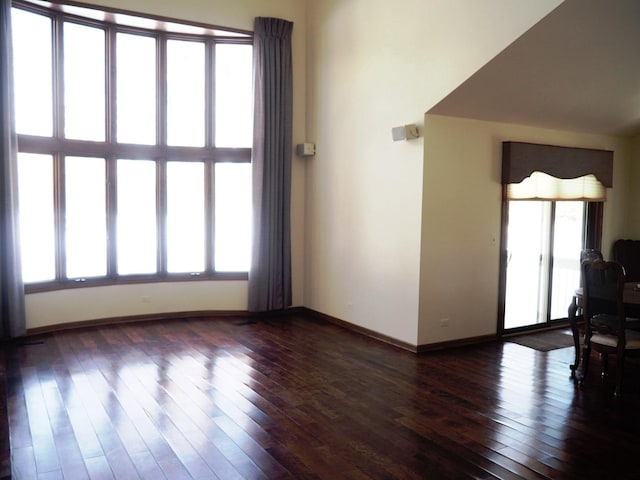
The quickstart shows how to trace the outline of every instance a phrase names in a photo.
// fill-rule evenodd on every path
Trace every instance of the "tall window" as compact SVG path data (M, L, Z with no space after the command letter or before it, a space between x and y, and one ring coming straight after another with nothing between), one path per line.
M28 290L125 281L208 278L245 278L249 266L251 226L252 39L249 32L235 32L202 26L69 6L52 10L24 1L15 1L12 13L14 44L16 123L18 132L20 216L24 277ZM118 23L100 21L106 17Z

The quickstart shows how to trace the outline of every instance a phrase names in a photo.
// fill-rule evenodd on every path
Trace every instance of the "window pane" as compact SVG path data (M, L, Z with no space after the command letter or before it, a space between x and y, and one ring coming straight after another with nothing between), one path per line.
M66 215L65 225L66 245L67 277L72 278L101 276L106 275L106 221L105 160L100 158L67 157L65 163L65 185Z
M156 167L154 161L126 160L117 160L117 257L118 273L122 275L131 274L147 274L157 272L157 257L156 253L157 243L156 206Z
M21 233L22 265L23 279L25 283L51 280L55 279L55 235L54 224L53 161L52 156L20 153L18 157L20 227Z
M150 144L156 144L156 44L154 38L130 34L118 33L116 37L117 81L117 141L121 143Z
M46 17L14 8L12 12L12 32L14 52L14 64L16 125L17 133L44 136L52 136L53 132L52 93L52 67L51 20Z
M582 201L561 201L555 203L555 219L553 233L553 261L551 306L550 319L567 318L566 298L571 298L580 282L580 253L583 248L583 243L585 228L584 222L586 203Z
M65 136L68 138L97 141L105 141L105 32L101 29L70 23L64 23L64 68Z
M253 98L252 87L252 45L217 44L216 49L216 94L215 129L216 147L252 147L253 118L252 111Z
M204 167L203 163L168 162L167 167L167 263L169 272L203 272L205 267L204 242L205 235L204 192Z
M204 59L204 43L170 40L167 44L167 139L168 145L193 146L204 146L205 137L204 122L205 118Z
M507 251L506 289L504 327L509 329L544 323L547 316L546 298L548 273L546 260L548 253L548 232L550 228L551 212L551 202L545 201L509 201L508 206Z
M251 164L218 163L215 168L215 271L249 271L251 246L251 215L252 211L251 198Z

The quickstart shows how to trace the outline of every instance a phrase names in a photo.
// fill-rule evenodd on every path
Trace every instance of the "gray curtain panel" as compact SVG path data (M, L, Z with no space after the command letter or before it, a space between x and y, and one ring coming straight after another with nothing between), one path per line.
M292 61L291 38L293 23L282 19L258 17L254 23L254 132L252 165L253 173L253 226L252 257L248 287L248 310L254 312L274 311L287 308L292 304L291 283L291 262L290 215L292 135Z
M26 332L24 301L24 291L22 279L18 221L17 150L17 142L14 113L12 59L11 22L11 0L0 0L0 114L2 118L0 125L0 287L0 338L5 339L23 336Z

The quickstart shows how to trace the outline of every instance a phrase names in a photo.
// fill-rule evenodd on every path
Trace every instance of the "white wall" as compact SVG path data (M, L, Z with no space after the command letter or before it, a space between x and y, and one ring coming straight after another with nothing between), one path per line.
M80 321L113 317L168 312L211 310L246 310L247 303L246 282L200 281L187 283L128 285L112 287L83 288L26 295L27 329ZM306 51L306 2L298 0L119 0L90 0L90 3L139 12L252 31L254 18L258 16L272 16L294 21L293 38L293 65L294 85L293 144L305 141ZM304 177L305 163L294 156L292 174L292 241L293 297L294 305L301 305L303 300L304 263L303 259L304 237Z
M431 148L422 138L405 142L392 142L391 127L412 123L423 124L423 114L558 4L559 0L532 2L525 0L401 0L324 0L309 2L308 39L308 114L309 139L317 142L317 156L308 160L305 263L306 267L304 303L307 307L414 345L418 343L418 324L424 148Z
M501 215L501 157L503 140L609 150L614 150L614 187L608 190L608 199L605 205L603 232L603 251L608 258L612 242L627 232L625 199L629 196L629 174L631 163L631 141L623 138L584 134L498 123L431 115L425 115L425 153L423 195L422 243L420 297L419 344L428 344L493 334L497 332L498 291ZM441 327L439 321L444 318L449 318L449 327Z

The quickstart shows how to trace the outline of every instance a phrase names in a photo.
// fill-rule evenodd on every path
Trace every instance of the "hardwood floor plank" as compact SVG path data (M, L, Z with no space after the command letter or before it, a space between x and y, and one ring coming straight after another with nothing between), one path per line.
M570 376L572 348L541 352L512 343L492 343L416 355L304 315L265 318L182 319L84 328L41 335L5 350L5 397L13 479L67 478L164 479L420 479L424 478L531 479L640 479L634 456L640 448L640 404L639 360L626 364L624 396L614 399L610 380L602 384L598 378L598 357L585 388L579 388Z
M128 421L118 421L119 429L113 425L112 419L123 419L122 411L113 409L108 416L104 408L105 403L113 407L113 398L109 389L99 390L107 382L99 383L100 376L96 376L93 386L83 371L78 370L74 373L72 381L69 381L68 370L56 368L56 378L61 391L64 395L67 410L74 423L77 432L92 430L110 466L114 477L124 479L134 479L140 476L129 454L147 450L146 447ZM73 357L69 355L66 360L78 367ZM95 455L87 454L85 449L85 458L91 460ZM126 445L121 441L121 437L126 439ZM97 468L94 461L91 468ZM107 399L103 401L101 394ZM155 471L156 478L160 478Z
M18 479L33 479L38 477L34 454L33 451L33 447L29 446L28 447L12 448L11 455L12 462L11 463L12 477Z
M111 480L115 478L111 469L109 462L105 456L100 456L96 457L93 457L86 460L86 466L89 473L89 478L92 480ZM70 478L75 478L74 476L64 476Z
M136 471L140 479L149 480L163 480L167 478L157 461L150 452L146 451L137 452L129 455L136 469ZM135 476L131 478L136 478Z
M65 480L64 476L60 470L56 470L54 471L47 472L39 474L35 478L39 480Z
M25 400L31 433L31 437L35 460L38 474L44 474L60 470L61 466L59 462L59 458L52 427L48 414L44 397L38 377L37 371L35 367L27 367L22 369L21 375L23 380L25 395Z

